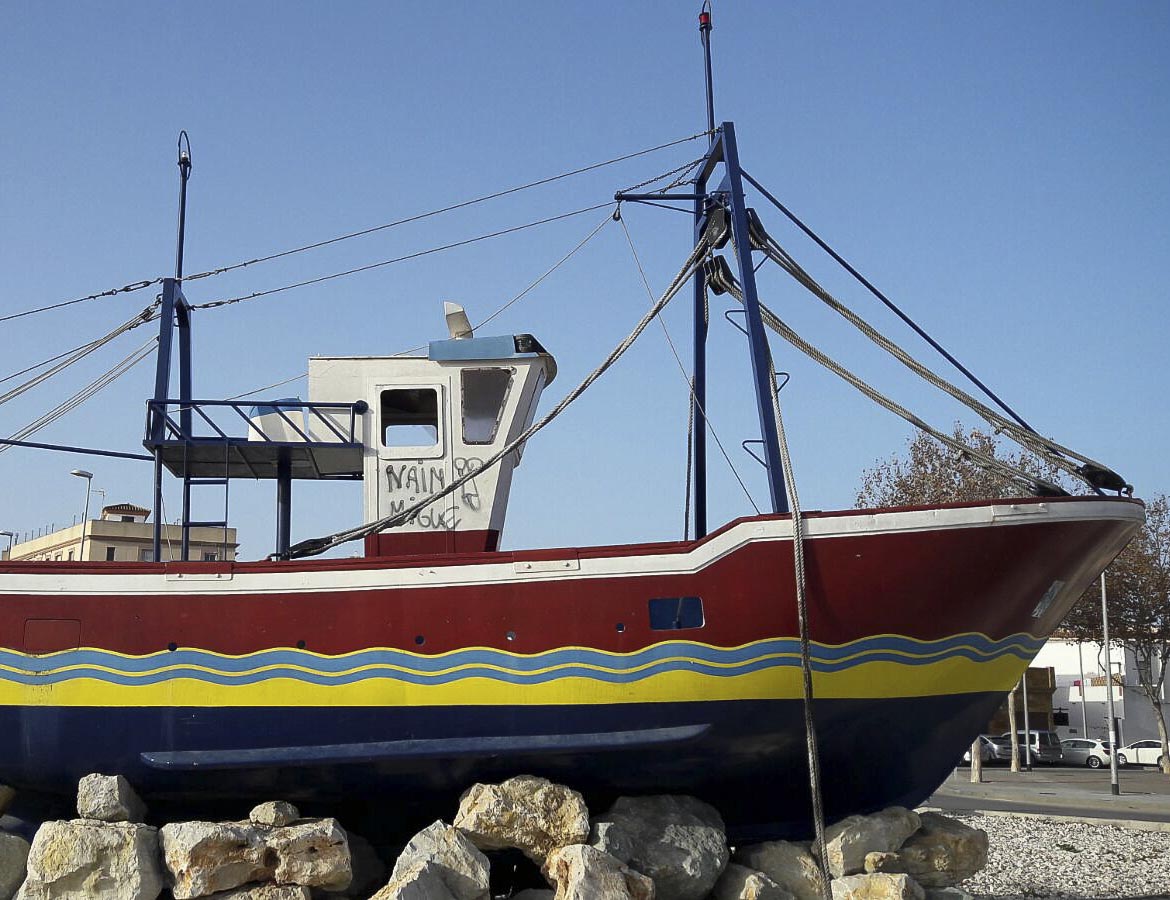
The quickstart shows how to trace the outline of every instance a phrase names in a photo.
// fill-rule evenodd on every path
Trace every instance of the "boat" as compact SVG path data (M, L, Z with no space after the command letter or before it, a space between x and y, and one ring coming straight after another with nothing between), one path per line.
M558 372L547 335L475 333L460 306L445 307L447 333L415 356L312 358L307 398L248 403L192 397L191 311L182 276L182 212L176 276L162 281L158 367L143 444L155 466L154 560L162 560L161 480L167 472L183 481L183 530L227 525L191 518L191 494L224 489L235 478L271 479L277 484L277 542L272 557L255 561L189 561L161 562L5 562L0 565L0 781L47 805L69 798L79 776L95 771L125 775L156 811L281 798L333 813L388 798L404 835L445 814L468 786L526 772L570 784L596 809L622 794L686 793L720 809L733 842L811 835L814 821L920 802L941 782L1073 604L1141 526L1144 509L1112 471L1086 461L1080 468L1095 493L1068 497L1040 479L1024 479L1039 495L931 506L802 512L791 489L766 326L775 319L756 297L752 252L768 254L769 240L746 203L733 122L716 125L709 102L709 148L686 193L620 194L618 200L693 203L696 244L670 290L693 284L695 304L694 538L673 542L531 550L499 550L511 483L533 437L605 369L600 368L538 422L537 405ZM730 291L742 302L772 510L707 529L705 495L704 301L707 290ZM294 481L362 480L364 521L352 530L292 545L290 525ZM322 551L357 540L365 550L358 558L317 558ZM810 791L810 752L819 765L819 802ZM180 156L180 212L190 165ZM710 18L700 26L709 51Z

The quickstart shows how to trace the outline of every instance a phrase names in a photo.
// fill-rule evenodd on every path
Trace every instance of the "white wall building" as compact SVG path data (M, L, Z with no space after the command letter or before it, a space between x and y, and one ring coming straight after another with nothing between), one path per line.
M1061 738L1084 737L1108 740L1107 705L1107 682L1103 649L1100 643L1058 639L1052 639L1041 649L1032 666L1050 666L1055 670L1056 688L1052 698L1053 709L1058 715L1063 710L1068 714L1068 724L1054 726ZM1113 672L1113 696L1119 731L1118 738L1122 745L1138 740L1159 738L1153 710L1140 688L1135 657L1116 642L1111 642L1110 653ZM1162 700L1166 700L1166 688L1163 684Z

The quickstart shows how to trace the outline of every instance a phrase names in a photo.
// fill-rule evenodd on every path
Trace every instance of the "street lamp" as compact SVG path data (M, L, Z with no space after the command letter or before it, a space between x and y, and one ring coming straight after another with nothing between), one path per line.
M86 480L87 484L85 495L79 558L80 560L84 560L85 556L85 545L88 517L88 513L93 473L79 469L73 469L69 474Z

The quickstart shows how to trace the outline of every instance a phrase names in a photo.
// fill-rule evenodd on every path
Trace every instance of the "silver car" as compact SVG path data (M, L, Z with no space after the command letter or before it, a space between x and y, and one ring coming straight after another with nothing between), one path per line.
M1099 768L1108 765L1110 760L1110 742L1091 739L1065 739L1061 744L1064 765L1083 765L1093 768Z
M1055 732L1050 731L1030 730L1031 759L1033 763L1039 762L1049 765L1056 765L1061 763L1063 759L1063 754L1059 737ZM1025 738L1025 731L1017 731L1021 761L1026 759ZM1004 732L1001 737L1010 740L1012 736L1010 732Z

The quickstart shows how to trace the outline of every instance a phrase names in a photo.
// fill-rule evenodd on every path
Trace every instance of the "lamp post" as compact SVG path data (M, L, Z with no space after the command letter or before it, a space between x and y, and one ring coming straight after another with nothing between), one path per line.
M1110 749L1111 794L1120 795L1117 755L1119 748L1113 693L1113 674L1110 653L1110 642L1105 573L1103 570L1100 577L1100 584L1104 654L1106 673L1106 700Z
M11 559L11 553L15 540L15 533L10 531L0 531L0 536L6 536L8 539L7 555Z
M85 544L88 520L88 513L93 473L79 469L73 469L69 474L86 480L86 487L79 556L79 560L84 560Z

